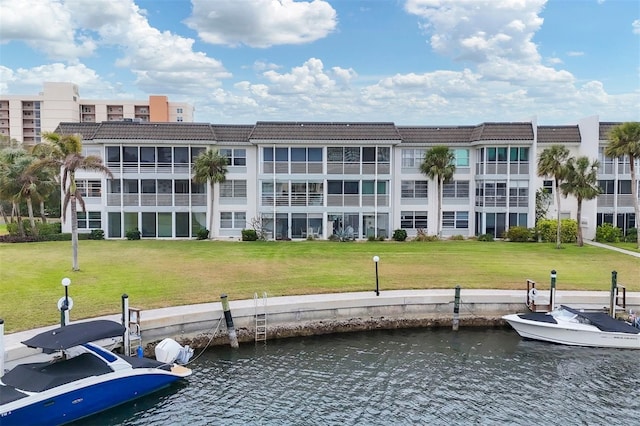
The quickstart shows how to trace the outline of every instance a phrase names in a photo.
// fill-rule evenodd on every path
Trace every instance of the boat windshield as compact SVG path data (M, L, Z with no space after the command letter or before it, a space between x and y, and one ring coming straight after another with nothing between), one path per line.
M577 319L577 315L564 309L560 307L552 311L551 314L556 320L559 320L567 322L577 322L576 317Z

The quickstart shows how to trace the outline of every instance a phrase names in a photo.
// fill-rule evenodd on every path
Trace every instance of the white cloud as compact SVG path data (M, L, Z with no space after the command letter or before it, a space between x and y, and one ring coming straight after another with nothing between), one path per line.
M34 49L38 50L53 59L73 59L93 53L96 48L96 43L91 37L78 31L74 25L74 18L64 3L58 1L30 0L13 1L9 0L3 0L0 4L2 11L2 25L0 25L0 40L4 43L17 40L22 41Z
M584 56L585 54L584 52L580 51L569 51L568 53L567 51L567 56L574 57Z
M233 46L244 45L263 48L275 45L308 43L325 37L334 30L337 24L336 12L325 0L303 1L283 0L256 0L226 1L192 0L193 8L192 16L185 21L187 25L198 32L200 38L207 43Z
M632 22L632 32L635 34L640 34L640 19L637 19Z

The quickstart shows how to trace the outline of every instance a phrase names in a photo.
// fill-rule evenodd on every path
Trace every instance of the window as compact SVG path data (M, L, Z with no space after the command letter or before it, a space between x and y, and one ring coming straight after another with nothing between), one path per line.
M553 180L544 180L542 189L544 193L546 193L550 194L553 192L553 188L554 184Z
M189 162L188 153L188 148L186 147L175 147L173 152L174 162L177 164L186 164Z
M443 198L469 198L469 181L454 181L443 184Z
M509 161L512 162L528 162L529 160L529 148L527 147L511 147L510 150L510 156Z
M599 180L598 183L599 186L602 194L613 194L615 193L614 186L615 181L613 180Z
M77 189L79 190L82 197L101 197L101 182L98 180L76 180Z
M427 229L427 211L401 211L401 229Z
M443 229L468 229L468 217L469 215L467 211L444 211L442 214L442 225Z
M453 150L454 158L454 163L456 167L469 167L469 150L467 149L455 149Z
M78 229L101 229L101 212L89 212L77 211L77 225Z
M246 198L247 194L247 185L246 180L227 180L220 184L220 198Z
M425 155L425 149L404 149L401 151L402 163L402 167L415 167L415 168L419 167L423 160Z
M246 228L246 212L220 212L220 227L224 229L242 229Z
M227 158L227 165L234 166L246 166L246 149L219 149L219 153Z
M107 162L112 163L119 163L120 161L120 147L108 146L107 148L106 146L107 156Z
M170 147L158 147L157 150L157 159L158 163L168 163L168 164L172 163L172 148Z
M401 198L427 198L428 192L428 181L423 181L403 180L401 183Z
M181 114L183 113L183 108L177 108L176 113Z
M618 183L618 194L631 194L631 181L629 180L619 180Z
M359 181L328 181L328 194L358 194L358 187Z

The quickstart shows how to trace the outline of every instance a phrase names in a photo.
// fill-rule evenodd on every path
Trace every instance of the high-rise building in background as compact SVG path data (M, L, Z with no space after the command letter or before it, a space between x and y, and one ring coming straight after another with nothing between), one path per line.
M28 144L40 143L42 132L54 131L60 122L91 122L114 121L159 122L193 122L194 106L183 102L170 102L167 96L152 95L146 100L131 100L127 99L107 100L84 99L80 97L78 85L66 82L44 82L43 91L35 95L0 95L0 134Z

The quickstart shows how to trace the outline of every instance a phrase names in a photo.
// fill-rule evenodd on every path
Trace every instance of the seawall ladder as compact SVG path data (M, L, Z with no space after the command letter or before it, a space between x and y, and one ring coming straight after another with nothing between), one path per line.
M255 341L257 342L262 341L266 342L267 338L267 293L263 291L262 297L258 297L258 293L254 293L255 321Z

